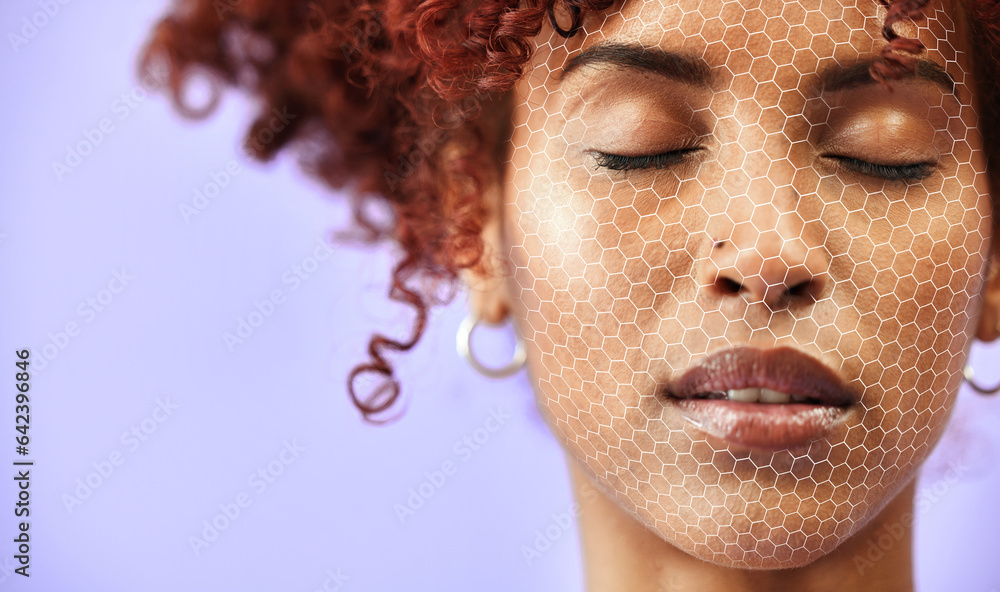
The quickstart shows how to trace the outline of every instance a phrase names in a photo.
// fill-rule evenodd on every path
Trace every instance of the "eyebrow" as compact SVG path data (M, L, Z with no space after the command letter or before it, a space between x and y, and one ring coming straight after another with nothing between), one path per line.
M569 60L561 72L560 80L567 75L583 67L606 65L652 73L682 83L700 86L709 86L712 77L710 65L702 58L669 51L656 47L644 47L639 45L610 42L594 44Z
M833 92L878 83L871 77L870 68L877 58L859 61L848 65L835 64L826 68L820 73L819 82L819 88L821 92ZM944 68L935 62L922 58L916 60L916 66L915 70L905 73L901 79L916 78L934 83L950 93L955 93L955 82L951 75L946 72Z
M709 86L712 78L711 67L703 58L686 55L660 48L612 42L594 44L569 60L560 75L560 79L583 67L606 65L652 73L683 83L698 86ZM820 73L819 85L820 91L831 92L878 83L871 77L870 69L876 58L845 64L833 64ZM956 85L954 79L938 63L919 57L914 71L905 73L902 78L915 78L932 82L953 95Z

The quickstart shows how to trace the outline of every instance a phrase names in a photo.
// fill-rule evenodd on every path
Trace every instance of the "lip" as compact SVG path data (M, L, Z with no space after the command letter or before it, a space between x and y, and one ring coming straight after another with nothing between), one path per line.
M828 436L838 425L842 424L859 398L834 371L810 356L790 347L782 347L765 350L743 346L713 353L660 390L670 404L699 430L733 445L773 450L801 447ZM703 398L708 394L747 388L765 388L809 399L806 403L798 402L783 404L738 402L722 398Z

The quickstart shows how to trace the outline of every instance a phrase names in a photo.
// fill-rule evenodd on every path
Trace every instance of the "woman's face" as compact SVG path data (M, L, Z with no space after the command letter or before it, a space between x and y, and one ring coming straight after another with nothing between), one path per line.
M504 178L504 239L510 250L518 327L530 347L529 366L541 407L554 433L604 491L663 538L697 557L736 567L801 566L829 552L873 517L912 477L942 432L959 385L980 298L990 236L991 205L969 79L970 65L963 24L953 7L931 2L924 22L895 28L927 44L916 75L885 88L867 78L868 66L885 44L880 34L885 11L872 0L802 3L779 0L627 0L620 12L588 16L580 34L567 41L545 29L518 93L512 156Z

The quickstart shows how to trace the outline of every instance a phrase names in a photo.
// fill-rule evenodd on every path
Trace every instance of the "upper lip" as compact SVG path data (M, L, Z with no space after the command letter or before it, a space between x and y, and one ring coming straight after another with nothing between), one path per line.
M858 402L859 398L833 370L805 353L790 347L780 347L765 350L746 346L742 346L712 353L665 387L665 394L673 398L686 399L734 389L765 388L789 394L803 395L817 403L836 406L847 406Z

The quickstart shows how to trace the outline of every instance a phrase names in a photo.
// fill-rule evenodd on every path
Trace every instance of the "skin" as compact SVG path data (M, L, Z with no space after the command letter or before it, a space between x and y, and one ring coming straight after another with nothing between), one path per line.
M820 81L833 69L873 58L885 43L880 34L884 12L869 0L831 0L811 7L780 1L638 1L586 19L581 33L567 41L544 28L528 71L518 86L511 157L485 195L497 214L483 233L492 255L508 259L514 272L505 281L468 274L474 312L493 322L511 314L529 348L528 365L540 409L567 454L581 513L581 533L590 590L747 590L912 590L910 546L914 477L946 426L972 339L996 339L1000 282L992 273L990 180L979 137L961 18L953 5L931 4L926 22L895 29L921 39L929 49L922 57L937 64L957 82L953 93L925 77L897 81L890 90L873 83L826 91ZM861 399L826 437L795 450L744 448L706 434L671 410L659 388L713 352L741 345L797 348L835 371ZM711 76L699 84L612 64L593 64L561 74L568 61L592 47L612 43L638 45L705 59ZM660 169L608 170L598 152L636 157L689 149ZM925 163L930 171L900 181L856 161L895 167ZM876 561L859 564L871 542L892 528L897 542Z

